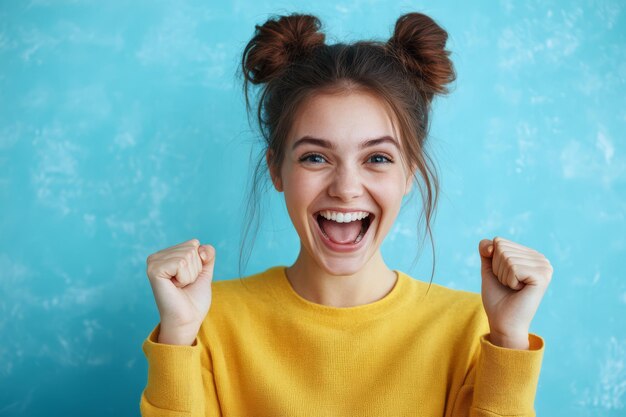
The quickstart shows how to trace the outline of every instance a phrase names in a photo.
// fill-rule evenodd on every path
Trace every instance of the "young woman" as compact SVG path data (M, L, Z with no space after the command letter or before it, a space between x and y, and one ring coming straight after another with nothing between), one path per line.
M456 77L445 47L448 34L427 15L411 13L399 17L392 37L385 43L373 41L326 45L316 16L296 14L274 18L259 27L243 53L244 89L248 106L248 83L263 84L257 117L267 145L263 153L274 188L284 194L287 210L301 241L299 256L291 266L276 266L242 279L213 281L215 248L194 239L149 255L146 267L161 319L142 345L148 361L148 380L139 405L143 416L512 416L534 416L534 400L544 349L544 340L528 329L551 278L552 266L540 252L498 236L478 242L482 280L481 294L452 289L418 280L386 264L379 250L414 182L420 186L428 226L436 201L437 181L425 149L431 101Z

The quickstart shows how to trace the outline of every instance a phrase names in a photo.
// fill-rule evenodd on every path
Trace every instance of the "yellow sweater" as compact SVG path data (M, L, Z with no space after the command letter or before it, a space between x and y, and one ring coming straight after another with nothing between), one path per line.
M494 345L488 341L489 327L480 294L452 289L433 283L427 295L428 284L399 271L396 285L385 297L370 304L344 308L326 306L308 301L294 291L285 274L285 266L275 266L263 272L240 279L213 281L212 305L192 347L157 343L159 323L142 344L148 363L147 383L140 400L140 410L143 417L178 416L268 417L297 416L331 417L352 416L488 417L501 416L535 416L534 401L544 349L544 340L539 336L529 332L530 350L507 349Z

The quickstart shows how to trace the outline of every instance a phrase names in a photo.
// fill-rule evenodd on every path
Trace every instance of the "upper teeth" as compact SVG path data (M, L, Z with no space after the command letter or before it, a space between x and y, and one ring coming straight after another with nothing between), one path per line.
M320 211L320 215L326 219L335 221L339 223L349 222L353 221L360 220L368 216L370 214L367 212L355 212L347 213L330 211L329 209L324 211Z

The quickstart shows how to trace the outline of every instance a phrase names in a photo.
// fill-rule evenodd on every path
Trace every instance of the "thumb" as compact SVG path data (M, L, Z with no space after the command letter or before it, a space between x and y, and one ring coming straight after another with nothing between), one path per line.
M478 248L481 259L481 269L485 272L492 272L492 259L494 251L493 245L493 241L489 239L483 239L479 242L479 246Z
M200 287L209 287L204 289L210 291L210 284L213 278L213 275L215 263L215 248L210 245L203 245L198 249L202 263L202 268L198 275L195 283Z
M197 306L201 306L203 313L205 308L210 307L213 276L215 261L215 248L210 245L203 245L198 248L199 255L202 262L202 268L198 275L193 283L185 287L184 290L195 302Z
M202 245L198 250L201 259L203 264L203 271L207 265L207 264L212 263L213 263L215 256L215 249L213 246L209 245Z

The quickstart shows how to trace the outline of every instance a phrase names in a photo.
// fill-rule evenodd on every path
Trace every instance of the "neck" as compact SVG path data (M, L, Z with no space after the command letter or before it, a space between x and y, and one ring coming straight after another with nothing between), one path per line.
M371 303L381 299L391 291L395 284L397 279L396 273L387 267L379 250L375 253L361 269L351 275L334 275L323 268L313 259L308 256L305 249L301 247L300 253L294 264L286 269L287 277L295 292L305 299L318 304L336 307L351 307Z

